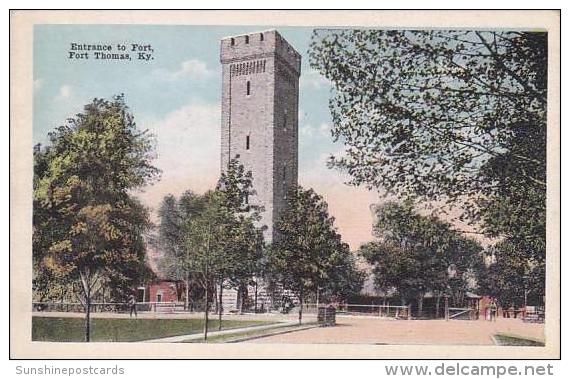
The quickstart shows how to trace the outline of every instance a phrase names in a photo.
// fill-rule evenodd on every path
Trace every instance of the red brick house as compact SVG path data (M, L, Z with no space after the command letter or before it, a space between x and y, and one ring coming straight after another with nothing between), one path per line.
M184 286L183 281L159 279L143 286L137 287L136 292L136 299L138 303L151 302L176 302L183 301L184 291Z

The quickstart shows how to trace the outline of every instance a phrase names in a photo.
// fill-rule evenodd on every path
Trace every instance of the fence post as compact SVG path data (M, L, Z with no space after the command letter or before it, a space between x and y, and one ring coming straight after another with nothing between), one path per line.
M411 320L412 319L411 310L411 304L409 304L407 308L408 314L408 320Z

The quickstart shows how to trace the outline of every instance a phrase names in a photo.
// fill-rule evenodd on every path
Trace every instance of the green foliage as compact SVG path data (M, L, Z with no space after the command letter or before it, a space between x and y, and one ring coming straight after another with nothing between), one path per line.
M159 210L160 223L158 237L158 246L164 253L162 263L164 267L177 270L183 277L188 274L199 279L202 285L216 281L228 280L231 285L236 286L251 277L257 272L263 245L262 230L254 225L259 219L258 207L246 205L246 199L253 194L251 172L245 172L244 167L233 159L227 171L223 173L215 190L199 195L187 191L177 200L173 195L165 196Z
M347 245L342 245L342 247L332 253L329 259L332 263L330 266L331 270L328 274L328 279L323 285L319 287L319 292L322 300L345 301L352 296L359 293L362 289L366 276L365 272L358 268L356 255L350 252Z
M493 246L491 253L491 264L481 273L479 281L482 292L498 299L501 305L505 307L521 307L527 304L532 305L536 305L543 304L545 273L544 263L526 259L527 254L520 254L521 245L509 240L505 240Z
M410 202L402 204L389 202L375 208L377 218L373 231L378 240L363 245L360 250L361 255L373 266L375 286L386 293L395 288L402 298L409 300L422 297L429 291L452 294L456 302L461 303L461 294L475 283L470 283L473 273L483 265L482 247L475 241L464 237L452 230L451 225L432 216L423 216L416 212ZM452 272L456 276L452 279Z
M354 184L363 184L393 193L402 198L414 198L425 201L440 201L463 208L462 218L476 225L488 236L499 237L517 246L517 254L544 270L546 238L546 115L547 93L547 33L510 31L380 30L318 30L314 33L310 51L311 65L332 82L335 92L329 103L334 125L332 129L333 138L345 142L346 150L341 156L331 157L330 164L348 172ZM543 292L545 283L534 283Z
M215 192L220 212L222 216L221 222L223 226L222 237L220 238L223 261L220 273L220 280L228 280L230 285L237 287L245 285L253 276L261 273L262 254L264 245L263 232L266 226L259 228L255 226L261 219L260 214L264 209L260 206L249 203L249 198L257 193L253 188L253 178L250 171L246 171L243 165L233 158L229 163L228 168L222 173Z
M270 250L268 260L269 275L286 289L293 291L302 301L304 297L318 289L331 296L345 298L351 294L360 291L363 281L363 275L357 270L354 259L347 244L341 241L341 237L334 227L334 218L329 215L327 203L311 189L307 190L297 186L288 196L288 206L276 226L278 236Z
M424 196L431 199L440 196L461 197L467 192L476 193L493 184L481 179L481 167L492 158L497 158L509 150L513 159L513 166L531 166L544 170L544 146L532 144L540 141L529 140L530 135L545 136L546 118L546 33L445 31L319 30L314 33L310 54L312 66L332 81L336 93L330 104L334 123L333 136L343 140L348 147L346 157L333 161L337 165L348 170L356 183L364 183L407 194ZM534 180L544 188L543 178L518 171L518 175Z
M227 169L221 176L216 189L203 195L197 195L189 191L185 192L178 201L171 195L164 198L159 211L160 223L157 245L164 253L161 266L166 267L168 272L186 280L187 294L186 299L188 303L190 295L189 288L192 283L197 283L203 290L206 307L205 318L207 323L210 297L213 288L217 287L221 298L224 285L239 288L246 285L252 277L260 273L263 244L262 229L256 227L255 223L260 219L258 207L248 205L248 197L253 194L251 172L246 172L243 166L235 159L230 161ZM219 324L221 329L222 311L221 305L219 309ZM207 339L207 329L204 329L204 339Z
M190 272L189 261L191 257L190 252L181 246L183 235L182 227L186 220L190 219L199 215L206 208L206 197L196 194L189 190L181 195L180 199L176 199L173 195L168 195L164 197L158 211L159 221L158 234L153 243L162 254L159 264L160 271L168 278L181 280L186 280Z
M159 171L151 165L153 146L151 137L138 129L121 95L110 101L97 99L85 106L84 111L50 134L50 145L44 148L37 146L34 150L34 225L33 248L36 290L44 291L53 284L71 286L88 310L91 300L104 285L112 289L111 296L118 301L136 283L151 275L145 263L146 252L143 234L149 228L148 211L128 192L150 182L158 176Z

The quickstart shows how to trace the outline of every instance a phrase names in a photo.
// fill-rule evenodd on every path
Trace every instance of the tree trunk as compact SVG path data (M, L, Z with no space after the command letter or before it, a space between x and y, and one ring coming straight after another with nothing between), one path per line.
M257 314L257 298L258 294L257 279L255 281L255 292L254 309L254 313Z
M246 287L242 284L240 284L239 289L239 314L243 314L243 310L244 306L245 298L247 294L247 287Z
M206 281L205 290L205 300L204 319L204 341L208 340L207 339L208 329L208 312L209 304L208 295L209 297L208 288L208 284Z
M91 302L90 295L87 296L85 307L86 312L85 315L85 342L90 342L90 330L91 326L90 319L90 314Z
M219 312L218 292L218 289L217 284L214 284L213 289L214 308L214 313L217 315Z
M221 330L222 328L222 324L223 304L222 300L223 288L223 280L220 281L219 292L218 309L219 321L218 330Z
M303 300L303 291L300 292L299 301L299 318L298 316L299 321L299 325L303 324L302 323L302 318Z
M84 321L84 338L85 342L90 342L90 331L91 325L90 321L91 303L91 279L89 271L87 272L81 272L80 275L81 283L83 291L84 297L85 323Z
M439 293L436 298L436 303L435 316L436 320L439 316L440 304L440 300L441 296Z
M417 298L418 305L418 318L421 318L423 315L423 295L422 295Z
M211 230L211 226L212 225L208 224L208 230L206 248L206 257L205 274L203 278L204 282L205 294L205 298L204 321L204 341L208 340L207 339L208 331L208 323L209 301L209 295L208 291L210 282L209 277L209 262L210 246ZM215 283L214 286L215 288Z
M191 274L187 273L185 283L185 300L184 309L188 311L189 309L189 296L190 290L189 292L190 279L190 275Z

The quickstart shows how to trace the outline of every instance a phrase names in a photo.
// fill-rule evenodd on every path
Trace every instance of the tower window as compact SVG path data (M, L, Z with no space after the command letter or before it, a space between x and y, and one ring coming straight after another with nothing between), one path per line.
M233 38L231 38L231 46L234 46L235 44L235 39Z
M250 137L248 134L246 137L246 150L249 150L250 148Z
M248 44L249 44L249 36L245 36L245 43Z
M246 95L248 95L249 97L251 90L251 88L250 81L247 81L246 86Z
M260 33L260 41L264 41L264 34L262 33Z

